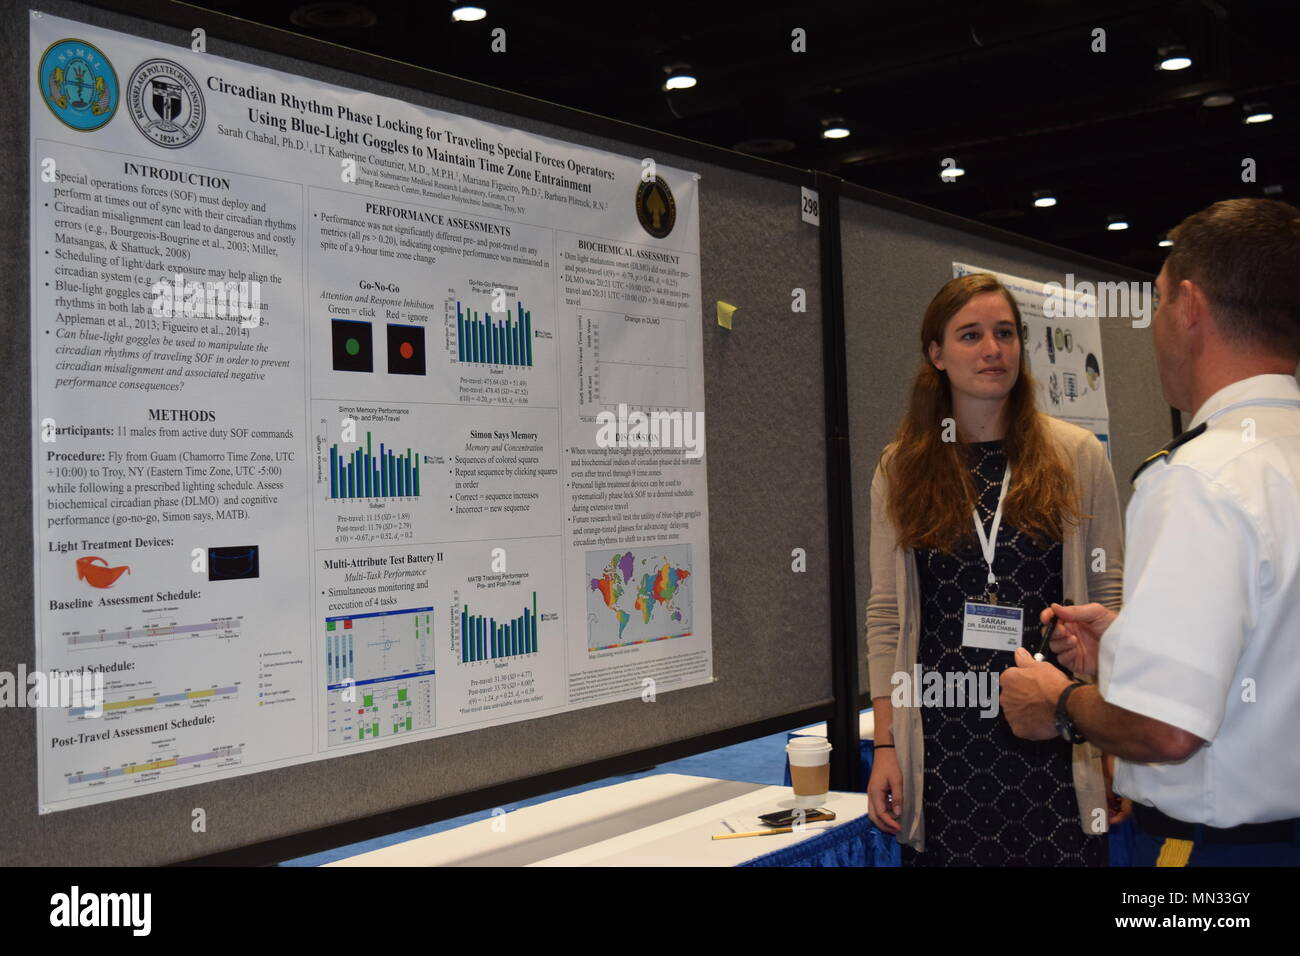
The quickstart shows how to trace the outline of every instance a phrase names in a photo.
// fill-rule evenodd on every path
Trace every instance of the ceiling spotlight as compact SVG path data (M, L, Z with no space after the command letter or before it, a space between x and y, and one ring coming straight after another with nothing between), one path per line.
M458 5L452 11L451 17L454 22L470 22L484 19L488 12L483 8L475 6L465 5Z
M1166 236L1162 236L1157 243L1158 247L1170 247L1173 245L1173 241Z
M1033 193L1034 199L1033 205L1037 208L1048 208L1057 205L1057 200L1050 190L1040 190Z
M1258 103L1244 104L1243 109L1244 117L1243 122L1247 124L1256 124L1270 121L1275 117L1269 108L1266 103Z
M959 166L953 167L945 167L941 170L940 175L941 180L948 182L954 182L959 177L965 175L965 170Z
M829 139L841 139L850 135L850 131L846 125L844 119L840 117L830 117L822 120L823 131L822 132L822 138Z
M668 76L662 87L664 91L682 90L692 88L697 84L697 80L692 69L686 64L679 63L663 67L664 71Z
M1158 69L1166 71L1177 71L1185 69L1191 66L1192 62L1185 47L1179 44L1172 44L1158 48L1159 63Z
M1108 216L1108 222L1107 227L1108 231L1122 231L1129 228L1129 224L1127 220L1124 216L1116 215Z
M1235 101L1235 97L1232 93L1226 92L1207 94L1202 101L1202 105L1208 108L1214 108L1232 105Z

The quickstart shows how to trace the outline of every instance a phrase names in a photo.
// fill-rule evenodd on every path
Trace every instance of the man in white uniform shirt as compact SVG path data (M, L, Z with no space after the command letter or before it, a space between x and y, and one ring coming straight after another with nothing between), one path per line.
M1015 667L1003 672L1000 702L1013 729L1020 737L1086 739L1119 758L1114 790L1132 799L1139 833L1135 862L1162 865L1300 865L1300 428L1300 388L1294 376L1300 356L1300 210L1275 200L1243 199L1218 203L1188 218L1169 234L1174 244L1156 283L1161 299L1152 325L1164 398L1173 406L1194 414L1189 429L1139 467L1127 515L1124 605L1118 616L1098 604L1046 609L1042 621L1060 618L1051 643L1063 665L1078 674L1098 675L1095 686L1071 681L1059 669L1017 650Z

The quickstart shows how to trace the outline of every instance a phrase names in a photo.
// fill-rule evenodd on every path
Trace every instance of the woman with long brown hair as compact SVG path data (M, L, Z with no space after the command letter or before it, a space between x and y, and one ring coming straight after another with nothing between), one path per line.
M1040 614L1049 604L1098 602L1117 610L1121 599L1122 538L1116 485L1105 452L1091 432L1036 411L1033 381L1025 365L1020 312L1011 294L991 274L955 277L941 288L927 308L920 330L922 360L897 437L883 452L871 485L871 591L867 615L868 662L875 713L875 758L868 790L872 822L901 842L903 865L1104 865L1106 821L1119 819L1109 808L1101 753L1089 744L1015 738L995 705L999 674L1012 664L1016 645L1038 651Z

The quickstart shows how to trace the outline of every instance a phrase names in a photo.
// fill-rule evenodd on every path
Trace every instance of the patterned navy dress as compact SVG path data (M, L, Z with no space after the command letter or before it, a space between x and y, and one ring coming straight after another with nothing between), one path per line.
M983 718L977 706L923 706L924 764L922 804L926 847L924 854L902 846L903 866L1100 866L1106 863L1106 835L1089 836L1082 831L1071 769L1071 745L1060 739L1029 741L1014 736L1002 712ZM999 672L1013 665L1013 652L962 647L964 601L985 601L988 570L972 530L971 541L953 556L930 549L916 550L922 610L918 659L923 672ZM1039 614L1049 603L1062 601L1062 543L1054 542L1044 550L1003 518L994 556L998 603L1024 608L1024 643L1032 652L1039 647ZM1002 441L965 444L985 532L989 533L1007 460Z

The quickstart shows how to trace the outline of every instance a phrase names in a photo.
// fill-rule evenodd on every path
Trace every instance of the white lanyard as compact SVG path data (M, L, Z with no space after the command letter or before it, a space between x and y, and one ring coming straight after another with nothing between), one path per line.
M988 567L989 598L991 604L996 602L996 578L993 571L993 566L997 537L1003 512L1003 503L1008 490L1011 471L1008 463L1006 467L990 533L986 536L980 517L978 507L974 511L973 519L985 561Z

